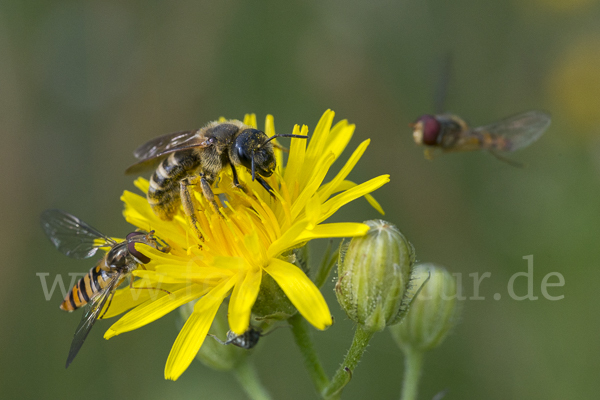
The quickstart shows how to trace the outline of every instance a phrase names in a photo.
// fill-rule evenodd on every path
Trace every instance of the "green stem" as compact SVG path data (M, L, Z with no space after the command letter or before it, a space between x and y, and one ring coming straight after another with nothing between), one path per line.
M356 331L353 340L352 344L342 364L337 371L328 387L323 390L322 394L325 399L330 399L339 396L339 395L346 384L350 381L353 372L367 347L369 342L373 335L373 332L369 332L363 329L361 325L357 325Z
M423 363L423 352L408 348L404 349L405 359L405 363L404 378L401 396L401 400L417 400L418 385Z
M318 392L321 392L329 383L329 381L316 352L309 327L303 317L298 313L287 320L291 326L295 341L302 354L306 368L314 385Z
M262 384L254 367L248 361L245 357L244 360L240 362L232 372L251 400L271 400L271 396Z

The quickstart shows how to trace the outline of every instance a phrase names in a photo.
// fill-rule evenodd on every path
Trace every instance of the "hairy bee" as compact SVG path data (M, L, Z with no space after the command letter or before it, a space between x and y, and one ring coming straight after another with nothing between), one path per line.
M97 230L76 217L63 211L53 209L44 211L41 216L41 224L44 231L56 248L67 256L78 259L83 259L91 257L101 248L110 248L106 255L100 259L92 269L73 286L60 306L62 310L71 312L83 306L87 306L74 336L66 363L67 368L79 351L96 320L102 317L101 312L109 308L114 292L123 281L139 266L149 263L150 259L135 249L135 243L141 243L151 246L160 251L166 252L170 250L169 246L154 236L152 232L135 231L128 234L125 241L117 242L101 233Z
M276 135L270 138L263 132L244 124L237 120L229 120L225 122L212 122L198 130L177 132L164 135L149 141L135 150L134 155L140 161L127 169L126 173L135 173L142 167L151 166L155 161L160 163L150 179L150 185L147 195L148 201L156 215L163 220L172 220L180 204L182 204L192 226L197 227L192 197L188 189L189 185L199 184L206 199L211 202L216 211L220 212L211 187L222 170L227 166L231 166L234 186L241 188L235 167L242 166L251 171L252 179L256 179L270 194L274 191L263 178L271 176L276 166L272 141L275 137L288 137L307 138L299 135Z

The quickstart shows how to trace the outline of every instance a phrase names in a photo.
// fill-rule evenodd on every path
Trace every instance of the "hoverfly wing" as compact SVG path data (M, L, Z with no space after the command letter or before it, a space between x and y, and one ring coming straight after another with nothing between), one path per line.
M65 367L68 368L68 367L77 355L94 324L99 317L108 299L109 299L120 282L120 275L116 274L103 290L89 302L74 335L73 341L72 341Z
M526 147L538 139L545 131L551 123L551 119L549 115L541 111L530 111L510 117L491 124L473 129L477 133L488 133L493 136L505 138L506 144L501 150L511 152Z
M79 259L88 258L94 255L100 247L113 247L116 243L114 240L104 235L97 230L73 215L57 209L45 210L41 215L41 222L42 228L55 247L64 254L70 257Z

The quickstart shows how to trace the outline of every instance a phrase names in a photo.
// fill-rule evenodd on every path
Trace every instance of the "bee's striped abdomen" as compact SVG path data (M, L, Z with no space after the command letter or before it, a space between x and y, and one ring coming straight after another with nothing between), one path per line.
M172 153L165 159L160 164L150 179L150 186L147 195L148 200L154 211L162 220L171 220L176 213L180 203L179 192L179 181L200 166L200 158L196 150L192 149Z
M106 271L101 267L104 263L105 259L102 259L95 268L92 269L73 286L60 306L61 309L71 312L86 305L89 301L95 297L98 292L105 287L110 278Z

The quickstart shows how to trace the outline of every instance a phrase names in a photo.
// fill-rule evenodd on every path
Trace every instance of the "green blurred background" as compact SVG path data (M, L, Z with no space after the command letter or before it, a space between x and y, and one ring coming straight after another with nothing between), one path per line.
M465 300L463 318L445 344L427 355L419 398L428 399L448 388L447 399L597 399L600 352L598 307L600 191L600 4L594 0L432 1L223 1L133 1L129 2L5 1L0 4L0 107L1 219L2 289L0 293L0 398L47 398L242 399L246 397L230 375L212 371L196 361L176 383L163 380L164 363L177 333L174 315L106 342L101 336L111 322L99 321L71 368L63 368L78 316L59 311L60 293L45 301L37 273L85 272L94 262L71 260L54 250L39 228L38 215L45 208L64 208L110 235L122 235L130 229L121 216L120 194L134 185L122 171L133 162L132 150L148 139L172 131L197 128L219 117L240 118L254 111L261 125L267 112L274 115L278 132L290 132L295 122L313 127L327 107L358 125L351 147L370 137L373 142L351 177L358 182L390 172L392 181L375 193L387 215L415 245L419 260L439 263L462 276L465 296L473 296L472 273L492 272L479 289L485 300ZM412 140L409 123L423 113L431 113L442 58L450 52L455 60L445 107L478 126L531 108L550 111L554 121L542 139L513 157L527 164L525 169L514 168L484 153L452 154L428 162ZM265 383L276 399L308 399L316 397L288 328L279 330L262 341L252 356ZM376 335L344 394L347 399L398 399L403 366L401 354L386 331ZM315 337L328 372L333 373L350 342L353 326L336 304L331 282L324 290L337 324ZM507 282L514 273L527 270L523 256L534 254L534 288L538 301L514 301L507 294ZM549 289L552 295L565 295L561 301L546 301L539 292L543 275L557 271L565 276L565 287ZM357 221L378 217L363 199L344 208L335 219ZM526 293L526 279L517 279L517 294Z

